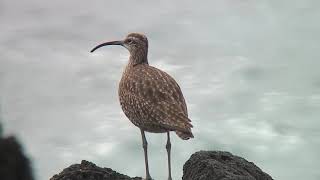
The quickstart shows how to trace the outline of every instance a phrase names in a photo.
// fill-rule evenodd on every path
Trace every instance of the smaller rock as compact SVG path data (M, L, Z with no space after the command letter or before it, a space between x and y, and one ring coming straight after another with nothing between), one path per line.
M254 163L248 161L243 158L233 155L229 152L215 151L200 151L193 154L188 161L184 164L183 171L183 180L273 180L269 175L265 173L258 167L254 165Z
M31 166L29 160L24 154L21 146L18 142L14 137L10 136L5 138L0 138L0 179L3 180L33 180L33 176Z
M118 173L109 168L101 168L90 162L85 160L82 160L81 164L75 164L65 169L60 173L56 175L55 175L49 180L141 180L141 178L136 177L134 178Z

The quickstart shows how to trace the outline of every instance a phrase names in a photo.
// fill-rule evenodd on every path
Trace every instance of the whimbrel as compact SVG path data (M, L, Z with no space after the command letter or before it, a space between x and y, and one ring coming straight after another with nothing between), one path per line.
M130 33L123 41L114 41L103 43L95 47L90 51L92 52L101 47L109 45L119 45L125 47L130 53L129 61L123 73L119 86L118 92L121 108L130 121L136 126L140 128L145 159L146 175L146 179L148 180L152 179L149 172L147 148L147 141L145 136L145 132L160 133L167 133L167 140L166 147L168 159L168 179L172 180L171 173L171 152L170 131L175 131L176 133L181 139L186 140L193 137L191 130L192 126L191 121L188 116L186 103L180 88L176 81L168 74L161 70L149 65L147 56L148 54L148 41L145 35L137 33Z

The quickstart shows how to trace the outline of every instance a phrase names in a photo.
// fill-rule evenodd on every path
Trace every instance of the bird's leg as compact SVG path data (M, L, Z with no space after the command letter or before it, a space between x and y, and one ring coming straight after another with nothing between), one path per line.
M148 162L147 146L148 145L147 142L144 131L141 129L140 128L141 132L143 145L144 153L145 160L146 174L146 180L152 180L151 175L150 177Z
M168 169L169 175L168 180L172 180L171 173L171 146L170 137L170 133L168 130L167 135L167 142L166 146L168 158Z

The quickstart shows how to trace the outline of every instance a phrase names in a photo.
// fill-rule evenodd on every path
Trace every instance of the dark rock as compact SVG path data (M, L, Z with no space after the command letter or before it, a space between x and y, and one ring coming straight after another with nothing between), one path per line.
M33 180L32 170L30 164L29 160L27 158L23 153L22 149L20 145L14 137L8 137L6 138L0 138L0 179L3 180Z
M183 171L183 180L272 180L272 177L265 173L251 162L249 162L243 158L233 155L229 152L213 151L200 151L193 154L188 161L184 164Z
M251 162L249 162L243 158L233 155L229 152L213 151L200 151L193 154L190 159L186 162L183 168L183 180L273 180L269 175L265 173ZM118 173L109 168L101 168L90 162L84 160L79 164L75 164L65 169L59 174L53 176L50 180L141 180L141 178L136 177L134 178Z
M49 180L141 180L141 178L136 177L134 178L118 173L109 168L103 168L99 167L92 163L84 160L82 160L81 164L75 164L65 169L60 173L56 175L55 175Z

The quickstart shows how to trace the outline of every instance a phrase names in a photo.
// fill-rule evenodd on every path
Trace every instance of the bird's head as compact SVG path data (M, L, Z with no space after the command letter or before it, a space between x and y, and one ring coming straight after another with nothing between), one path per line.
M142 50L147 50L148 48L148 40L146 36L142 34L136 33L131 33L127 35L127 36L123 42L123 46L127 48L130 52L130 53L134 53L135 51Z
M130 53L130 59L132 59L137 62L133 63L135 64L144 63L149 63L147 62L148 46L148 40L146 36L142 34L138 33L129 33L124 40L118 41L111 41L100 44L95 47L90 51L93 52L99 48L104 46L111 45L120 45L126 48Z

